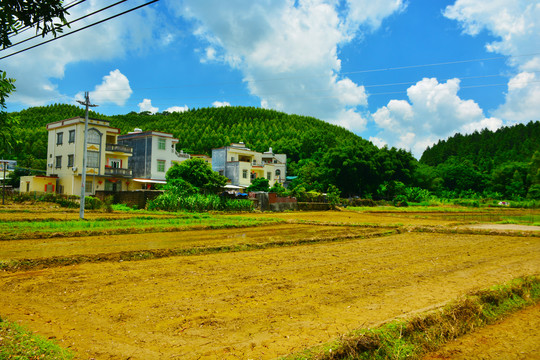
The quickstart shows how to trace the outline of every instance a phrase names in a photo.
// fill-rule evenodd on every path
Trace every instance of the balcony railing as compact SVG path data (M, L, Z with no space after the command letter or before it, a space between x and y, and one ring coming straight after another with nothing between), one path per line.
M132 147L124 145L115 144L109 143L107 143L106 146L106 151L117 152L122 152L131 154L134 152L133 151Z
M105 175L114 176L118 176L131 177L132 175L132 169L116 168L105 168Z
M175 154L177 157L186 159L190 159L191 157L190 155L185 153L181 153L177 152L173 147L171 150L173 154Z

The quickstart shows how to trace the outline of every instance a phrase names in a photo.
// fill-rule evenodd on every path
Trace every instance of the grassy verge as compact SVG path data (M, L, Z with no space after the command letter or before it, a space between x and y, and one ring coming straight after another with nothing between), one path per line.
M73 359L74 355L68 350L62 348L54 342L32 333L15 323L5 321L0 318L0 359L32 359L64 360Z
M471 294L440 309L405 321L395 321L385 324L378 328L358 330L346 335L332 343L308 350L299 354L295 354L285 358L289 360L311 359L318 360L359 359L405 359L418 358L428 352L436 350L442 344L502 318L511 313L528 305L532 305L540 300L540 275L516 279L509 283Z
M151 232L165 232L196 228L207 229L246 227L276 223L284 221L268 218L230 217L223 217L206 214L186 214L180 217L172 218L157 218L149 216L136 217L125 219L100 219L84 221L76 220L60 221L40 221L32 222L10 221L0 222L0 231L3 240L76 236L90 236L102 234L112 235L117 234Z

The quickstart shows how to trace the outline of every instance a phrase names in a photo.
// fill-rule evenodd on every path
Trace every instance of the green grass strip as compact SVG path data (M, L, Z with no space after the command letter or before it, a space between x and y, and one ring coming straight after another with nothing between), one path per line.
M468 295L464 299L452 302L440 309L406 320L397 320L383 325L374 329L365 329L354 331L331 343L288 356L283 359L294 360L306 359L317 360L362 359L416 359L427 353L435 350L443 344L478 328L494 322L526 306L537 303L540 299L540 276L530 276L516 279L508 283Z
M0 318L0 359L17 359L22 360L27 359L32 360L36 359L59 360L64 360L73 359L74 355L68 350L62 348L53 341L46 339L39 335L34 334L15 323L6 321Z
M123 219L101 219L82 221L78 220L56 221L22 222L18 221L10 222L0 222L0 240L8 240L76 236L91 236L103 234L111 235L116 234L152 232L167 232L184 230L194 228L211 229L258 226L285 222L281 220L235 216L222 217L203 214L204 215L195 215L173 218L158 218L146 216Z

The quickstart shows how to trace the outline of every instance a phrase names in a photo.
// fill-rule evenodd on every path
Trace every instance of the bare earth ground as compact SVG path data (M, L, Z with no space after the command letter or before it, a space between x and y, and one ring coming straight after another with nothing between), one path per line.
M472 291L502 283L520 276L540 273L540 237L405 232L399 235L250 251L191 256L182 256L153 260L122 262L107 262L0 274L0 316L19 322L77 352L77 358L88 359L270 359L325 342L356 328L371 327L400 316L406 316L435 307ZM179 247L182 242L205 245L209 242L235 240L246 228L175 233L112 235L104 239L96 238L94 248L88 238L42 239L23 250L26 255L17 254L10 241L0 243L0 259L115 251L115 246L145 249L153 242L166 246ZM366 214L346 212L283 213L277 216L322 222L383 224L406 223L453 226L463 220L427 215ZM332 231L325 226L277 225L271 234L266 227L249 229L249 242L308 237ZM35 240L22 240L18 243L23 248ZM38 245L49 250L39 256Z

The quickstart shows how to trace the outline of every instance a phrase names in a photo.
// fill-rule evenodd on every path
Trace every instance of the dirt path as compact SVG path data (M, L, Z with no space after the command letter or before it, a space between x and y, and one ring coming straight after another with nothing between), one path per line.
M518 224L477 224L475 225L469 225L465 226L466 228L475 229L489 230L518 231L540 231L540 226L516 225Z
M486 359L498 359L515 360L519 359L528 360L540 359L540 304L536 305L518 312L495 324L487 326L475 332L462 337L443 346L439 351L429 354L422 359L424 360L433 360L450 359L455 360Z
M341 334L356 328L375 326L381 322L436 306L474 290L505 282L518 276L540 273L540 237L529 238L479 235L407 233L388 237L253 251L160 259L135 262L90 264L36 271L0 274L0 307L3 316L19 321L47 337L54 336L61 344L77 351L79 358L114 359L124 358L139 359L270 359L330 340Z

